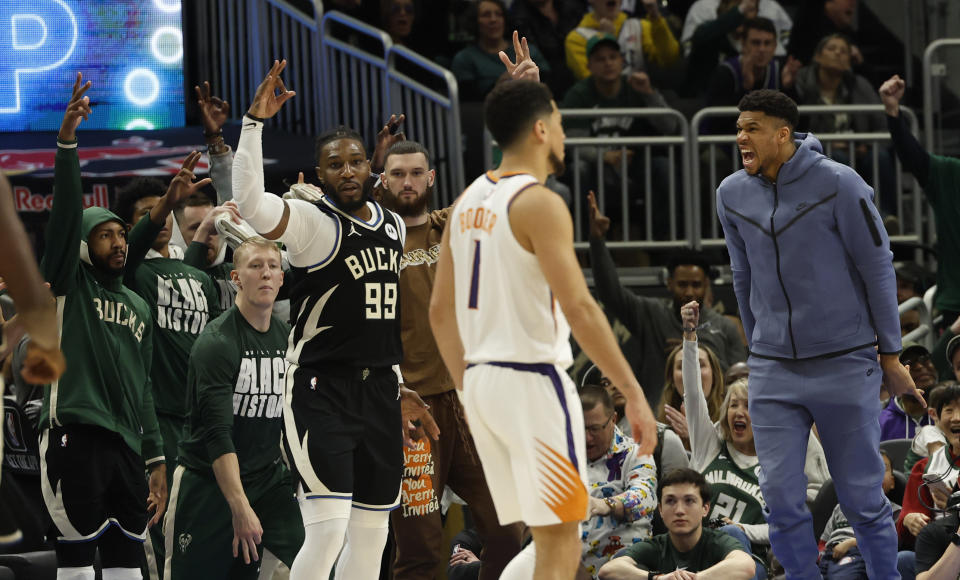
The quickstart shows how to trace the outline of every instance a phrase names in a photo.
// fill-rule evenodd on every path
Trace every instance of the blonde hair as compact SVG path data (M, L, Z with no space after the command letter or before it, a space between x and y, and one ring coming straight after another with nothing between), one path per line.
M233 261L235 267L239 267L248 253L252 253L256 249L271 249L276 252L280 257L280 250L276 243L261 237L253 237L244 241L234 250Z
M741 396L744 400L748 399L748 378L741 378L726 386L726 393L720 408L718 421L719 421L724 440L728 441L732 440L732 435L730 431L729 423L726 418L732 399L736 396Z
M667 423L664 406L668 404L678 410L683 403L683 396L673 384L673 371L676 360L682 350L682 345L672 350L667 359L665 369L665 382L661 399L657 409L657 420L663 423ZM719 408L724 396L723 372L718 359L710 348L702 344L698 344L699 349L704 351L707 355L713 378L710 393L707 399L708 411L712 421L717 421L719 416Z

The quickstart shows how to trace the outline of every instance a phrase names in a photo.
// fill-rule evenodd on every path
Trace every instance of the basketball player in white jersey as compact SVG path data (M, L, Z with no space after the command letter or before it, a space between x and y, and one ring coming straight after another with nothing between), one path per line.
M546 85L519 79L499 84L485 100L485 123L504 153L500 167L475 180L457 202L444 235L430 310L431 324L442 356L460 393L501 525L523 520L532 528L535 546L535 579L574 579L580 556L578 525L587 515L588 496L584 482L586 457L583 417L575 387L563 369L573 362L568 339L571 326L578 343L628 399L626 411L642 454L651 453L657 442L655 421L645 397L620 350L603 313L588 290L573 249L573 224L564 200L542 185L549 174L563 172L564 137L560 114ZM522 553L505 569L502 579L529 577L524 560L530 553Z

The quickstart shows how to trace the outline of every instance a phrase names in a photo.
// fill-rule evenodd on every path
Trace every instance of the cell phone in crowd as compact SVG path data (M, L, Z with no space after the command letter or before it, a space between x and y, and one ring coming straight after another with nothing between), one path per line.
M943 476L933 473L924 473L922 477L923 481L931 488L939 488L943 493L950 494L952 487Z

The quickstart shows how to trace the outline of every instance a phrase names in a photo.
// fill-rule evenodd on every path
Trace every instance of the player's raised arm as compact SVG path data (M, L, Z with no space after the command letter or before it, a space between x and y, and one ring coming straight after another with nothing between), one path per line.
M589 357L623 393L628 400L626 412L642 454L652 453L657 441L655 419L637 380L622 353L604 314L589 291L573 249L573 222L563 199L542 185L537 185L517 196L510 209L510 224L519 242L532 250L549 285L570 324L573 335Z
M242 131L234 159L232 183L233 195L243 217L259 233L269 239L278 239L285 233L290 215L289 205L279 197L267 194L264 189L262 145L262 131L264 121L273 116L282 108L283 104L295 95L295 91L288 91L280 76L286 65L286 60L274 62L270 70L258 87L252 103L243 120Z

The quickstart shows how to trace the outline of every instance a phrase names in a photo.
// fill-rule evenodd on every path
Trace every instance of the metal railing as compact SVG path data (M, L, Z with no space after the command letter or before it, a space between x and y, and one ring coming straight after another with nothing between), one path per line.
M925 49L923 59L923 97L924 119L924 129L926 149L932 155L943 148L935 145L934 116L934 110L940 110L940 92L934 90L934 78L945 77L947 72L945 63L934 63L934 56L942 47L955 46L960 46L960 38L944 38L932 42Z
M339 12L333 11L324 14L321 21L322 39L320 52L324 79L320 96L323 107L323 124L329 128L343 123L358 131L367 143L374 143L378 132L392 113L406 113L408 117L403 129L408 138L422 142L432 153L438 178L433 201L436 208L448 205L464 188L463 161L460 140L460 121L458 87L452 73L409 49L394 44L385 32Z
M641 118L669 117L675 120L679 129L677 135L616 137L610 136L568 137L564 144L570 152L565 164L573 170L573 210L577 247L587 247L583 231L585 213L581 170L592 164L598 204L603 212L609 203L603 174L605 170L602 152L610 147L617 147L621 150L619 173L620 180L619 199L621 239L608 242L611 247L668 248L688 245L687 239L692 232L690 218L690 182L686 172L678 172L677 167L686 167L689 162L688 122L679 111L668 108L612 108L608 109L561 109L562 119L596 119L620 117ZM636 223L629 211L634 193L629 190L630 172L629 163L638 164L637 158L628 163L626 152L629 148L638 150L634 157L642 158L642 174L643 216L642 221L644 236L638 240L631 240L631 223ZM656 175L661 179L666 178L666 183L654 183L654 147L666 148L666 176ZM661 228L664 215L668 221L666 239L653 240L655 219ZM587 149L596 153L594 162L583 160L581 155ZM678 230L678 215L684 216L683 232Z
M277 126L291 132L316 134L321 126L316 100L319 93L320 65L318 59L320 43L316 24L310 17L283 0L212 0L191 4L198 31L208 39L209 58L198 60L197 79L210 80L215 94L232 104L231 118L238 119L242 116L273 59L288 58L288 65L284 77L289 87L297 92L297 97L285 106L277 116Z
M733 130L723 135L701 135L699 131L704 120L719 117L729 117L732 121L739 113L736 107L708 107L697 112L690 123L692 161L689 167L694 185L692 199L695 218L694 235L690 242L694 248L722 246L724 242L719 222L716 218L716 197L713 193L722 178L741 168L741 159L735 142L736 136ZM920 245L929 242L929 236L924 229L922 196L918 185L913 177L908 177L912 184L909 206L909 220L904 220L908 203L904 194L904 177L898 157L891 154L891 160L895 165L894 173L896 198L894 215L901 219L901 227L905 230L903 234L892 236L890 241ZM872 132L868 133L848 133L814 134L824 145L824 153L830 157L837 142L868 144L870 148L871 179L866 180L875 187L880 182L881 160L881 143L890 142L889 132ZM821 114L883 114L883 105L804 105L799 107L800 117ZM709 179L704 183L701 179L700 149L703 144L708 146L706 163L709 169ZM915 136L918 131L917 118L913 111L906 107L901 107ZM709 225L704 233L702 200L703 192L709 198ZM718 177L718 164L720 159L724 159L732 165ZM856 169L857 162L855 154L849 154L849 165ZM878 191L875 201L880 206L880 196L890 194ZM920 263L924 260L919 248L915 257ZM720 146L728 150L721 153Z

